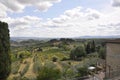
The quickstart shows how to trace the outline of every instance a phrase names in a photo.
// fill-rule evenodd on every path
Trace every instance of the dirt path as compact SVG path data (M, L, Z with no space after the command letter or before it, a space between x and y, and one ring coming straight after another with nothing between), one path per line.
M23 59L25 60L21 63L17 74L10 74L10 77L8 78L13 79L15 77L22 77L21 74L22 70L23 71L27 64L22 63L26 61L27 62L29 62L30 58L26 58L28 59Z
M62 70L62 66L57 62L54 62L54 63L57 67L58 69Z
M36 54L35 53L32 57L31 59L30 57L29 63L30 61L30 65L27 72L25 73L24 77L31 78L31 77L34 78L36 77L36 75L33 71L34 60L33 62L33 60Z
M28 59L24 59L24 60L21 64L19 69L18 72L19 73L24 70L24 69L27 64L23 63L26 61L28 63L30 59L31 58L26 58Z
M32 78L36 78L36 74L33 72L33 68L34 62L33 60L36 54L32 54L32 57L31 57L24 59L20 65L20 67L17 74L10 74L10 77L11 79L15 77L23 77ZM24 68L29 64L30 64L28 68L27 72L22 75L21 76L21 72L23 72Z
M35 77L36 77L36 75L33 71L33 64L34 66L33 58L31 58L30 61L30 65L27 72L26 72L24 76L27 77L32 77L30 76Z

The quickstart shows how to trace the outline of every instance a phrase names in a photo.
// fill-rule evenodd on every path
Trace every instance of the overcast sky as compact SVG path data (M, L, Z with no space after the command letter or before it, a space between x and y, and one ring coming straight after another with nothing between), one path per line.
M52 37L70 37L89 36L109 36L114 35L112 36L119 35L120 35L120 0L0 0L0 21L3 21L8 23L9 24L10 34L11 37Z

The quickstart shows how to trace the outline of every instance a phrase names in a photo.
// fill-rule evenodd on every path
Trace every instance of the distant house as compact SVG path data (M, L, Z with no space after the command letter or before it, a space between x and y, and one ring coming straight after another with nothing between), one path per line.
M115 39L117 40L111 40L106 42L106 75L105 73L106 77L106 78L111 79L113 79L117 77L120 77L120 39Z

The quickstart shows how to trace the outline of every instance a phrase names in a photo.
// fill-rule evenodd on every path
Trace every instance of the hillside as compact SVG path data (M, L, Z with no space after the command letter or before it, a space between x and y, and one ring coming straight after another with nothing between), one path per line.
M45 73L44 69L49 70L55 69L59 71L60 71L61 77L62 80L64 80L76 78L76 76L82 77L81 73L78 73L77 69L78 70L81 68L86 66L87 67L91 65L95 65L97 60L99 59L99 53L100 48L104 47L104 41L106 41L106 39L98 40L100 39L94 39L95 43L95 48L97 49L93 52L89 52L91 53L87 54L86 49L84 49L90 43L92 46L93 39L73 39L75 40L70 39L66 39L62 38L63 39L54 39L47 41L31 40L19 41L21 42L15 41L11 41L11 49L12 69L10 76L9 75L8 80L35 80L39 77L40 78L39 74L46 74L47 77L48 75L48 73ZM72 56L72 51L74 51L78 47L81 46L85 51L85 53L88 55L80 57L80 55L81 51L78 53L74 52L75 55L76 53L76 57ZM51 76L55 75L53 74L55 73L51 73ZM84 74L87 75L88 73ZM82 50L81 48L79 49ZM85 71L87 70L86 68ZM97 50L98 48L99 50ZM75 58L72 58L73 57Z

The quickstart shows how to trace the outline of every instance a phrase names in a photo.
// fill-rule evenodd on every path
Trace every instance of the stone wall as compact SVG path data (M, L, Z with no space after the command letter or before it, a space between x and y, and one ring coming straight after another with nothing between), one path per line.
M120 44L114 43L107 43L106 46L106 75L108 78L112 77L112 78L116 76L120 76L119 72L120 74L119 70L120 72ZM116 75L115 76L115 74L116 74Z

